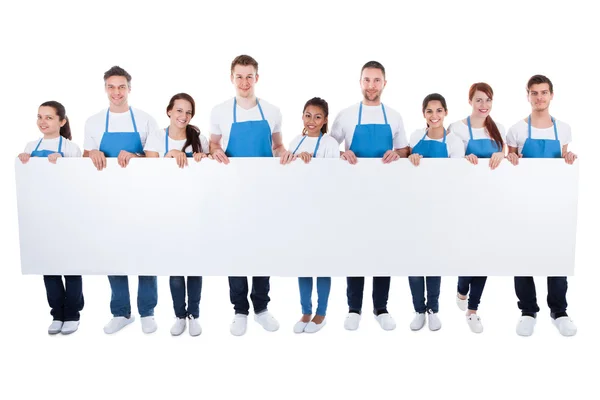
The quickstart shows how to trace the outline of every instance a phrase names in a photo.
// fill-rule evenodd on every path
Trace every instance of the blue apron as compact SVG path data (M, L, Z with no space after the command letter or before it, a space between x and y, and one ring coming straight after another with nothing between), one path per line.
M121 150L136 154L143 154L143 148L140 136L137 129L133 112L130 106L129 109L134 131L132 132L108 132L109 124L109 111L107 109L105 129L99 148L105 155L107 157L118 157Z
M36 147L32 153L29 155L32 157L47 157L52 154L57 153L58 153L63 157L64 157L64 153L60 150L62 150L62 144L63 138L61 135L59 138L59 142L58 149L56 152L49 150L38 150L39 147L43 139L43 138L39 141Z
M465 155L473 154L480 158L491 158L492 154L497 152L501 152L502 150L494 140L486 138L484 139L474 139L473 136L470 119L470 115L467 120L470 138L468 142Z
M321 131L315 147L313 154L313 158L316 158L317 153L320 143L322 136L323 135ZM292 154L295 155L297 151L307 136L303 136L301 140L295 149Z
M524 158L562 158L562 153L561 146L559 141L555 119L551 116L554 130L555 139L531 139L531 115L528 118L528 137L525 142L521 153Z
M393 150L393 136L391 127L388 122L386 113L383 103L381 106L384 118L384 124L361 124L363 103L361 101L359 109L358 122L355 128L350 148L349 148L357 157L372 158L381 158L389 150Z
M168 138L169 140L169 127L166 128L165 145L165 152L163 158L168 153L169 149ZM185 153L187 157L193 157L193 152L187 152Z
M442 142L438 142L437 140L425 140L428 132L427 129L423 137L412 150L413 155L415 153L420 155L426 158L448 158L448 151L446 143L446 131L444 127L444 134Z
M236 111L237 99L234 99L233 112L233 122L231 126L227 148L225 152L228 157L273 157L271 128L266 120L258 99L257 100L257 105L261 115L262 120L257 120L241 122L237 122Z

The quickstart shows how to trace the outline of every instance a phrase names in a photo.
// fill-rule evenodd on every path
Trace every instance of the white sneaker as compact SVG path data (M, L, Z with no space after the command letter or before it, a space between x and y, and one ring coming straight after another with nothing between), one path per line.
M142 331L147 334L154 333L157 329L157 325L154 316L149 316L145 317L141 317L140 320L141 318Z
M232 335L237 336L241 336L245 334L246 333L247 325L247 315L241 314L235 314L234 318L230 326L230 331Z
M467 323L469 326L472 332L477 333L482 333L483 331L483 327L480 318L477 314L472 314L466 317Z
M432 331L436 331L441 329L442 326L441 321L438 316L438 313L429 312L427 315L429 329Z
M360 323L361 317L361 315L357 313L353 313L349 312L345 320L344 324L344 328L347 330L353 331L358 329Z
M415 316L410 325L410 329L414 331L417 331L423 328L426 320L425 313L415 313Z
M396 327L396 323L392 317L389 313L384 313L379 315L375 316L375 318L378 322L380 324L381 328L387 331L390 331L395 329Z
M530 336L533 334L535 325L536 323L536 318L534 318L530 316L521 316L517 325L516 329L516 333L521 336Z
M560 317L552 320L555 326L556 326L560 333L564 336L574 336L577 332L577 328L569 316L563 316L565 317Z
M190 315L189 328L189 332L190 336L199 336L202 332L202 330L198 319L191 316Z
M270 332L278 331L279 327L279 322L267 311L265 311L254 315L254 320L260 324L264 329Z
M104 332L107 334L112 334L117 332L134 321L134 317L132 314L129 318L123 317L114 317L110 320L108 324L104 326Z
M456 303L459 309L463 311L466 311L468 306L468 302L467 298L463 299L460 298L458 292L456 298Z
M65 321L63 325L62 324L61 332L62 334L67 335L73 333L77 330L79 325L79 321Z
M326 319L324 319L321 324L316 324L316 323L312 321L308 323L304 330L304 332L309 333L315 333L322 329L326 324Z
M185 331L186 327L186 318L181 318L177 317L171 329L170 330L171 335L175 336L179 336L180 335Z
M304 322L300 320L294 325L293 329L294 333L303 333L305 328L308 324L307 322Z
M60 333L63 325L63 321L53 320L49 327L48 328L48 334L52 335Z

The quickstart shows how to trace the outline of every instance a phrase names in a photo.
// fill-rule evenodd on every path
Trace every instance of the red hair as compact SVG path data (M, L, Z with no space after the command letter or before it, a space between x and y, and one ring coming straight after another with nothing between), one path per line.
M484 125L485 128L499 148L502 149L504 144L501 135L497 126L490 116L488 115L485 120ZM491 99L493 99L493 90L489 84L482 82L472 84L469 90L469 100L472 101L477 90L484 93Z

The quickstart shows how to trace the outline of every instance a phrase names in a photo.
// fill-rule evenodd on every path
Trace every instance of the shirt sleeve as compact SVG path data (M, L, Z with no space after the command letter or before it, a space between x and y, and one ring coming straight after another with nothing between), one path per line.
M67 145L65 150L68 150L68 152L65 152L65 156L68 157L82 157L82 153L78 145L69 140L67 140Z
M282 131L282 114L280 110L277 107L274 116L272 134L277 133L281 133Z
M457 136L455 135L452 141L448 142L449 154L449 158L464 158L465 156L465 149L463 141Z
M156 152L160 153L161 145L161 139L164 143L166 133L163 129L159 129L150 132L147 138L146 142L144 146L144 152L152 151L150 152Z
M517 135L517 131L514 126L509 129L509 130L506 136L506 140L507 146L517 148L518 146Z
M209 154L210 152L208 139L205 136L201 135L200 136L200 140L202 152L206 154Z
M218 109L216 107L212 109L210 116L210 129L209 134L212 135L217 135L221 136L222 132L219 123Z

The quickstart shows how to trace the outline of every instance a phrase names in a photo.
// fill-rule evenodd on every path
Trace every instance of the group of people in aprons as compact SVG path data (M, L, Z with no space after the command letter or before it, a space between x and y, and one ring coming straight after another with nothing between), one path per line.
M355 165L360 158L381 158L384 164L406 157L418 167L422 158L464 158L474 165L484 158L493 170L505 159L516 167L520 158L562 158L570 165L578 157L567 149L572 137L569 125L550 116L549 106L553 96L553 84L546 76L534 75L527 83L528 98L531 105L530 115L514 124L507 132L491 118L493 91L487 83L474 83L468 93L471 115L444 128L447 109L445 97L437 93L426 95L421 106L427 127L414 131L408 141L400 114L380 101L386 84L385 69L378 61L369 61L361 68L360 83L363 100L339 112L330 129L328 103L317 96L307 101L303 111L304 130L285 149L281 132L281 114L278 108L255 95L255 84L259 81L258 62L248 55L240 55L231 62L231 80L236 92L235 97L214 107L211 113L208 140L190 122L196 112L194 99L184 92L172 97L166 109L170 124L163 130L150 115L128 105L131 77L122 67L114 66L103 75L110 106L86 120L83 158L88 156L99 171L106 168L106 157L115 157L122 168L134 157L172 157L182 169L193 158L196 163L207 157L227 165L230 157L279 157L281 164L301 161L307 163L313 158L339 158ZM32 157L46 157L54 164L59 157L82 157L81 149L73 143L65 108L57 101L42 103L38 111L38 127L44 137L28 144L19 158L24 164ZM77 330L84 301L81 276L55 276L43 276L53 319L48 334L70 334ZM170 283L175 319L170 334L179 336L188 328L190 336L200 335L199 312L202 284L202 276L171 276ZM409 329L416 331L427 325L432 332L442 328L438 314L441 276L412 277L408 277L415 313ZM292 329L297 333L316 333L325 326L331 277L316 277L317 306L314 312L312 302L313 278L299 277L299 287L302 316ZM477 312L487 277L458 277L456 303L466 314L466 321L473 332L482 333L483 326ZM105 333L113 334L133 322L127 276L108 276L112 292L110 306L113 317L104 328ZM516 330L518 335L531 336L539 310L533 277L514 277L514 284L521 314ZM577 328L566 312L567 277L548 277L548 304L553 322L563 336L576 335ZM247 277L229 277L230 297L235 313L230 329L233 336L245 335L250 307L248 298L249 286ZM157 276L139 276L137 303L143 332L152 333L158 328L153 313L157 302ZM267 331L278 331L279 323L269 311L269 277L252 277L251 299L255 320ZM393 330L397 325L387 309L390 277L373 277L373 315L383 330ZM362 314L364 277L347 277L348 313L343 326L348 330L358 329Z

